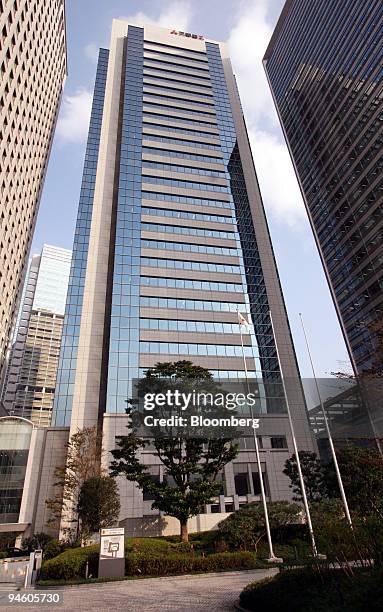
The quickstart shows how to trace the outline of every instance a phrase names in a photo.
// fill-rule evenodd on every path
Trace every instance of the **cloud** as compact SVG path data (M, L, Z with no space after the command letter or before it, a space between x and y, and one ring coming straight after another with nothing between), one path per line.
M266 208L277 221L285 223L294 228L301 228L301 222L306 219L306 212L288 150L284 143L273 132L250 128L249 137L254 158L254 162L259 180L263 199Z
M125 16L118 18L135 23L139 25L149 24L157 25L163 27L170 27L182 30L188 29L192 16L191 3L186 0L173 0L163 7L161 13L156 18L141 11L129 16Z
M92 102L92 93L84 88L80 88L72 95L66 95L64 96L57 125L57 135L62 143L68 143L72 144L81 143L85 141L87 137Z
M99 46L94 42L90 43L84 47L84 51L87 58L91 60L93 63L97 63L99 51Z
M295 227L299 227L306 214L296 177L280 126L262 63L262 59L273 31L273 27L267 20L270 1L258 0L256 3L246 1L241 3L241 8L236 24L230 32L228 41L234 70L237 80L247 124L256 167L266 210L270 212L277 221L283 222Z

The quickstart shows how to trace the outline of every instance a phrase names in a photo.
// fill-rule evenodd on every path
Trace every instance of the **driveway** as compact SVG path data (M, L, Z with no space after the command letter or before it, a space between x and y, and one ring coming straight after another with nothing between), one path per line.
M55 609L59 612L80 610L81 612L96 611L159 612L167 611L172 612L180 611L185 612L223 612L232 611L242 589L250 582L274 575L279 570L272 569L235 572L132 580L118 582L59 588L64 600L62 605L49 606L49 612ZM30 610L35 610L39 608L25 605L1 606L1 609L9 611L17 609ZM41 611L48 606L40 606Z

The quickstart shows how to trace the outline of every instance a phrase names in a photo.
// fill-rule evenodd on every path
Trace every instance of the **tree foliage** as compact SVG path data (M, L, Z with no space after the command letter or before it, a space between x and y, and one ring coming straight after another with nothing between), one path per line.
M149 445L149 440L139 435L134 427L128 435L117 438L118 448L112 452L114 459L111 465L111 475L123 474L129 481L136 482L139 487L152 495L153 499L152 508L158 509L180 520L181 540L188 541L187 522L189 518L198 514L203 510L204 505L209 503L220 493L221 485L219 475L227 463L234 459L238 452L238 446L229 438L211 438L207 437L191 438L185 437L178 431L165 433L160 430L154 433L153 445L154 449L153 453L158 459L164 470L164 478L162 482L153 479L146 464L141 462L140 451ZM181 382L183 390L201 388L212 391L217 388L210 371L195 365L188 361L181 361L173 363L158 364L153 368L149 369L140 384L141 392L147 390L154 392L165 391L174 380L177 385Z
M383 521L383 459L378 451L371 449L354 446L337 450L337 459L349 507L353 514L362 517L373 515ZM330 517L336 511L336 502L331 506L330 499L340 497L339 487L333 463L323 465L314 452L299 451L308 500L315 513L315 502L321 502L318 507ZM285 462L284 472L290 479L290 487L293 491L295 500L301 502L302 498L295 455ZM330 500L326 507L325 499Z
M257 550L258 545L266 537L266 525L263 507L261 503L253 503L243 506L218 524L219 539L224 541L231 549L251 550ZM270 528L276 531L284 526L299 522L302 510L302 508L297 504L284 501L270 502L267 505L269 517Z
M78 539L80 532L78 505L79 496L82 484L88 479L102 474L101 461L101 439L96 427L85 427L72 435L67 445L67 460L65 466L56 468L55 473L56 480L55 485L57 494L52 498L45 501L50 513L49 524L57 528L64 523L63 533L68 540Z
M13 547L14 547L15 541L18 535L19 535L18 532L7 532L1 533L0 531L0 553L1 553L5 552L8 548Z
M329 495L326 476L326 470L322 463L314 452L304 451L299 451L299 456L306 493L309 503L318 501ZM285 463L285 467L283 473L289 477L290 481L289 487L292 488L294 501L303 501L298 470L296 457L294 453Z
M118 488L116 481L111 476L93 476L83 482L80 491L78 505L78 510L82 531L89 534L114 525L118 520L120 509L120 504Z
M43 532L39 532L30 537L22 539L22 543L21 548L29 553L34 551L40 549L44 550L49 544L53 539L53 537Z
M344 486L348 501L353 511L361 516L374 515L383 520L383 457L375 450L357 447L343 448L337 453L339 466L342 476Z

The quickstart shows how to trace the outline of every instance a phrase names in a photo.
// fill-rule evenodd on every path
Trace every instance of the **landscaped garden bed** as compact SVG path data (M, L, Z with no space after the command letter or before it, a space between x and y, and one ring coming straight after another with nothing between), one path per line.
M214 552L211 534L197 534L186 547L184 543L178 543L166 538L127 538L125 545L125 560L126 576L136 577L149 576L158 576L250 569L265 567L265 563L258 559L254 552L246 551L236 551ZM48 580L50 584L54 582L79 580L84 581L86 574L93 579L97 576L98 566L99 544L86 547L69 548L54 558L44 561L39 581L42 585Z
M352 575L348 575L341 569L322 569L306 568L284 571L271 578L249 584L242 592L240 596L240 605L249 612L253 612L265 609L275 612L286 612L286 610L297 612L338 612L380 612L383 608L383 569L377 569L373 570L363 569L356 570Z

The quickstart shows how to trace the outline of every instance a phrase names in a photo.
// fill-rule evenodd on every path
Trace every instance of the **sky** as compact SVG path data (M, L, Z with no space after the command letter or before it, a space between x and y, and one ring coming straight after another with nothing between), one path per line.
M278 120L262 64L262 58L285 0L157 0L66 0L68 63L68 73L39 212L32 249L32 253L39 252L44 243L68 248L72 247L98 51L99 46L108 48L112 18L125 18L138 24L151 22L163 26L201 34L208 38L229 42L233 67L237 80L263 199L301 373L302 377L312 377L299 316L302 312L317 375L325 378L335 371L350 371L349 359L292 165Z

